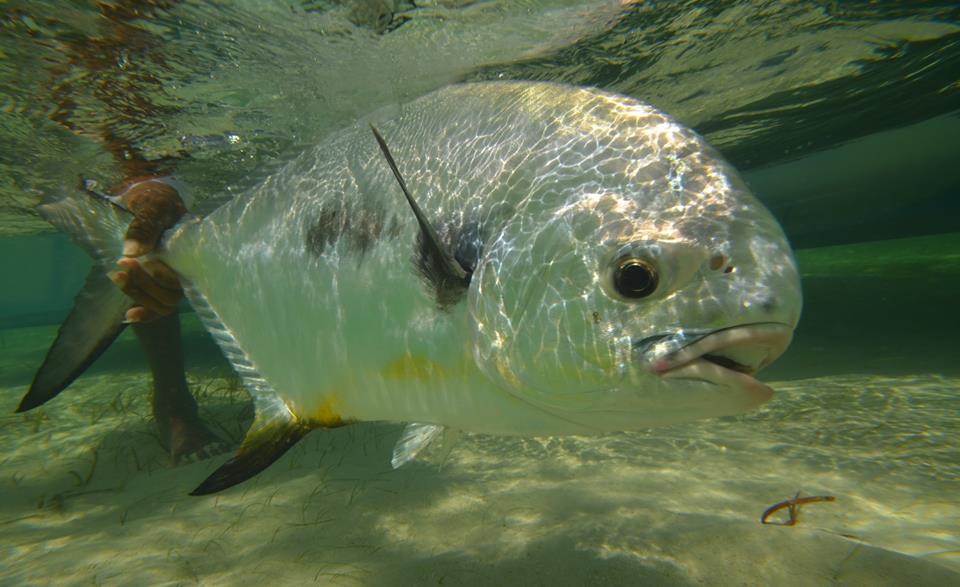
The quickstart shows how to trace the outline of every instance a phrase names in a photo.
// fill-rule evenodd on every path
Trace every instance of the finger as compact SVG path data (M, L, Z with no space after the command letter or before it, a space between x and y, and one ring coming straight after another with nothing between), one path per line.
M108 276L111 281L129 297L130 297L129 286L129 276L127 272L122 271L118 271L109 274Z
M154 181L145 181L130 188L124 196L128 209L135 215L126 232L124 246L124 256L139 256L148 252L154 248L164 230L173 226L186 211L184 204L176 190L165 183Z
M126 270L135 270L139 268L140 264L139 260L137 258L129 257L122 257L117 261L117 265Z
M148 297L163 306L168 306L172 307L177 305L182 297L182 291L179 287L171 289L163 286L154 279L145 271L141 268L128 272L128 280L131 286L139 290Z
M137 304L144 307L147 311L158 316L168 315L175 310L180 297L180 291L174 292L175 296L159 298L151 292L146 291L136 283L136 272L117 271L109 275L110 279L129 297ZM163 290L168 292L171 290Z
M128 283L127 289L123 291L133 299L135 303L145 308L148 312L162 316L167 315L175 311L176 305L167 304L149 295L138 286Z
M155 246L163 229L155 222L141 218L134 218L128 227L123 245L123 255L130 257L137 257L145 254L151 251Z
M128 280L150 292L156 287L177 292L177 302L182 294L182 289L177 275L162 261L148 260L141 263L139 259L126 257L120 259L117 263L130 276ZM148 284L151 280L155 284Z
M134 306L127 311L125 315L126 322L134 324L150 322L162 316L153 312L152 312L141 306Z
M144 270L160 285L168 289L182 289L179 279L176 273L167 265L161 261L150 259L141 264Z

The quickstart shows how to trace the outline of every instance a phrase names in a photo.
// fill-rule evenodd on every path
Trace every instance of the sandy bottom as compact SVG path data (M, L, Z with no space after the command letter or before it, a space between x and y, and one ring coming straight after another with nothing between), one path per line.
M388 464L401 424L365 424L312 433L267 471L247 483L214 496L191 497L186 494L228 457L173 467L161 447L149 407L149 380L137 365L143 358L127 335L92 370L51 403L25 414L12 413L53 334L53 326L0 332L0 585L262 585L621 585L960 585L960 376L843 373L774 383L777 395L767 406L746 416L595 438L518 439L463 435L453 447L433 446L426 456L395 472ZM224 439L238 443L253 414L246 393L214 363L193 362L191 387L201 402L203 416ZM760 525L761 512L799 493L834 496L837 500L803 506L797 526ZM782 373L822 371L825 339L802 342ZM195 320L184 320L187 357L217 357ZM864 364L856 357L846 357L842 365ZM846 341L839 348L860 348L864 344ZM887 359L901 369L910 363Z
M386 585L960 585L960 468L955 447L960 431L960 379L933 376L893 377L850 375L783 382L770 405L748 416L600 438L518 439L463 435L446 458L443 446L396 472L388 464L400 425L369 424L313 433L264 474L217 496L191 497L186 494L226 457L172 468L160 447L149 414L146 376L108 373L85 377L52 403L28 414L12 414L23 387L0 389L0 559L1 584L216 585L279 584ZM208 417L225 437L237 438L250 415L245 396L232 379L205 377L193 380ZM796 527L760 525L763 509L798 493L835 496L837 501L803 506Z

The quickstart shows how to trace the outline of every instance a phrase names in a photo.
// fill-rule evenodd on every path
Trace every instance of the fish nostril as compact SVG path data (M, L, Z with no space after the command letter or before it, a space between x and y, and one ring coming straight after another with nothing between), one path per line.
M767 313L773 313L777 308L777 304L775 298L772 296L768 296L763 299L759 305L762 310Z
M720 270L724 266L725 262L725 257L721 254L717 254L710 258L709 263L709 268L715 271Z
M708 264L709 269L713 271L721 271L725 274L729 274L734 271L734 267L728 258L721 253L715 254L709 259Z

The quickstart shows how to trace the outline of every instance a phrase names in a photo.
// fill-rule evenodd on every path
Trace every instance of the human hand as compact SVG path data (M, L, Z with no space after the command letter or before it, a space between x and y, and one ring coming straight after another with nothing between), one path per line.
M175 273L163 262L156 260L141 261L136 258L155 249L163 232L175 224L187 210L177 190L166 183L138 178L120 185L121 199L125 207L135 215L126 233L123 250L124 257L117 261L120 269L109 277L137 304L128 310L125 317L128 322L136 323L145 322L173 313L183 294L181 286Z

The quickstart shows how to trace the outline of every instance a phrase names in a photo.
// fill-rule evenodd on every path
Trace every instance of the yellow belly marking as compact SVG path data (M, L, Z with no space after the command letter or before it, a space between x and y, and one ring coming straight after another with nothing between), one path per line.
M396 381L408 381L412 380L423 382L446 375L443 368L438 364L422 356L415 356L408 352L397 359L385 365L381 371L382 376L387 380Z
M350 423L341 417L336 409L336 405L340 402L337 394L330 394L320 405L314 414L309 420L317 426L329 428L342 426Z

